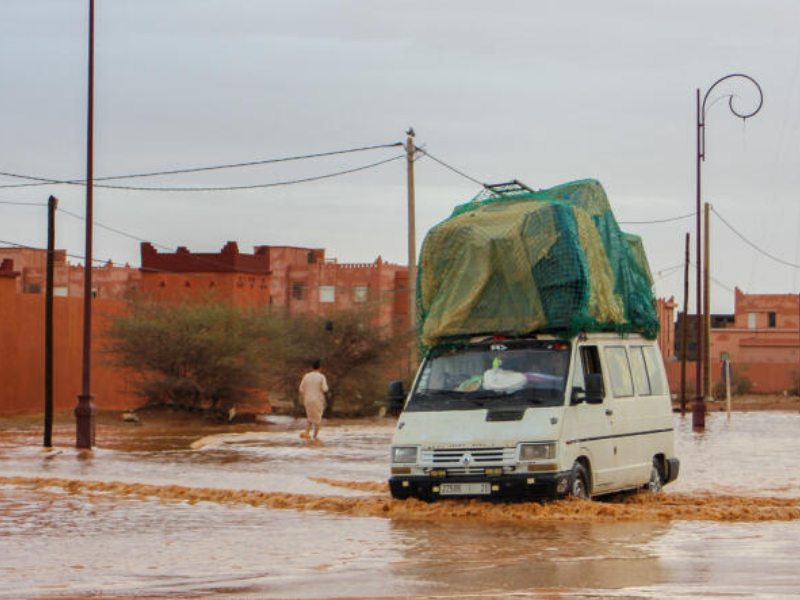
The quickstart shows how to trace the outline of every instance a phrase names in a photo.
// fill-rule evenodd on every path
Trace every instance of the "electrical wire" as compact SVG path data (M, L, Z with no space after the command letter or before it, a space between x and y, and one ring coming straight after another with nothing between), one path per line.
M335 151L280 158L210 166L157 171L153 172L100 177L92 181L107 181L161 176L247 167L308 159L326 157L364 151L402 146L401 142L396 143L376 145ZM11 173L0 171L0 175L8 177L31 180L32 183L0 185L0 189L39 186L57 184L86 185L86 179L62 180Z
M660 219L656 220L638 221L619 221L618 224L621 225L637 225L658 224L676 221L695 216L698 213L695 211L687 214L675 217Z
M448 164L443 161L432 155L426 150L418 146L414 146L415 150L423 154L437 163L455 173L465 178L482 187L482 188L486 188L486 184L476 179L454 167Z
M783 265L797 269L800 269L800 265L779 258L772 255L759 247L749 240L742 234L736 230L733 226L724 219L714 207L711 207L711 211L737 236L748 245L755 250L770 259Z
M47 206L47 203L22 202L14 201L0 201L0 205L12 205L29 206L40 207Z

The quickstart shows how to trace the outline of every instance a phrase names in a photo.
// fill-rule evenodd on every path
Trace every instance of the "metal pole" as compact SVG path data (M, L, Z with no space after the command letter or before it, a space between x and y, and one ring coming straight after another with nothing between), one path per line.
M54 267L55 223L55 213L58 201L52 194L48 200L48 225L46 279L45 310L45 370L44 374L45 400L43 444L45 448L52 448L53 404L53 313Z
M408 275L409 279L408 286L408 316L410 330L412 334L411 341L411 352L412 362L416 364L416 280L417 276L416 253L415 214L414 164L414 155L415 151L413 140L415 133L412 127L408 129L407 134L406 150L407 158L408 213Z
M704 231L705 243L704 266L705 275L704 278L704 308L703 313L704 317L703 354L703 380L704 402L708 402L712 397L713 393L711 381L710 358L710 325L711 321L710 312L710 255L709 204L705 202L704 209Z
M703 118L701 113L700 94L699 87L696 91L697 115L697 145L696 168L696 298L696 333L695 356L695 393L692 405L692 428L701 429L705 428L705 411L704 396L702 388L702 339L703 335L702 310L702 289L701 270L702 258L701 235L701 162L703 158L702 138Z
M75 410L76 424L76 448L93 448L95 439L95 420L96 410L91 392L91 344L92 260L93 254L92 241L93 207L93 117L94 91L94 0L89 0L88 84L87 139L86 211L84 286L82 392L78 397L78 404Z
M688 307L689 297L689 280L690 258L690 234L686 233L685 254L684 277L684 290L683 303L684 311L681 325L682 329L681 358L681 414L686 414L686 371L688 340L688 317L689 311Z
M711 85L704 95L702 103L700 101L700 89L696 89L697 113L697 168L696 187L697 257L697 321L696 384L697 388L693 406L693 428L704 429L705 425L705 395L711 391L701 389L702 384L701 377L701 356L704 352L703 333L703 320L701 316L701 271L702 257L700 236L701 232L701 164L705 159L705 129L706 103L711 93L718 85L727 80L736 79L743 79L755 86L759 96L759 100L755 109L749 112L738 112L734 106L734 94L728 94L728 105L732 114L744 120L753 116L760 111L763 104L763 94L759 84L752 77L742 74L730 74L720 78Z

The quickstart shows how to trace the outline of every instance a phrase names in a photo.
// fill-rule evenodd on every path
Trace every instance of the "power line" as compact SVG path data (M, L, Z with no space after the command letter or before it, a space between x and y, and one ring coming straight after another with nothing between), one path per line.
M487 188L484 183L437 158L422 148L415 146L415 150L423 154L433 160L437 163L455 173L475 183L483 188Z
M637 225L658 224L676 221L688 218L693 217L697 214L696 211L687 214L675 217L660 219L656 220L636 221L619 221L618 224L621 225Z
M749 246L768 258L779 263L796 269L800 269L800 265L781 259L772 255L759 247L749 240L742 234L736 230L733 226L724 219L714 207L711 207L711 211L736 235Z
M45 203L23 202L11 201L0 201L0 204L5 205L18 205L22 206L41 207L48 205Z
M220 170L247 167L293 161L325 157L385 148L390 148L404 145L400 142L394 143L369 146L297 156L261 160L219 165L168 170L95 178L94 182L137 178L141 178L170 175ZM57 184L85 185L86 181L82 179L64 180L18 174L0 171L0 175L15 178L30 180L34 183L0 185L0 189L39 186ZM288 183L282 183L277 185L284 185Z

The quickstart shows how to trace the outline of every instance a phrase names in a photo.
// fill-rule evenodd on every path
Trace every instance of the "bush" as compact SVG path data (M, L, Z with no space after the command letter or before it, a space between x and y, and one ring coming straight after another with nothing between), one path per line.
M225 416L231 408L250 399L253 389L263 385L263 369L265 342L272 332L266 321L253 313L222 302L186 302L177 304L158 302L141 297L131 301L127 315L111 317L105 350L112 364L135 370L137 392L149 405L162 405L190 411L206 411L215 416Z

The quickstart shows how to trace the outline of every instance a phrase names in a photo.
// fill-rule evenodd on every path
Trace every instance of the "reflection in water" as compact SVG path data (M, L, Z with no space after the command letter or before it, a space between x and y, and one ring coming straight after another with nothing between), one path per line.
M566 524L544 523L536 527L477 523L446 524L434 523L423 528L407 522L392 521L392 532L405 553L407 560L393 565L393 572L404 577L416 576L452 593L480 592L497 594L508 591L533 592L544 588L573 589L614 589L632 586L651 586L665 577L657 555L641 549L667 530L668 526L660 523L640 522L618 524L604 523L574 523Z
M392 501L385 487L392 422L333 423L325 431L325 446L310 446L299 439L293 426L167 427L106 425L98 428L98 450L76 452L73 427L56 428L54 451L42 452L37 429L0 430L0 597L109 596L304 597L414 595L505 597L513 593L538 597L662 597L733 594L784 597L799 590L800 480L795 464L800 451L800 415L789 413L736 413L729 424L721 414L709 414L706 433L692 433L689 420L676 417L678 454L683 462L680 479L660 494L623 495L608 501L501 504L454 500L432 504Z

